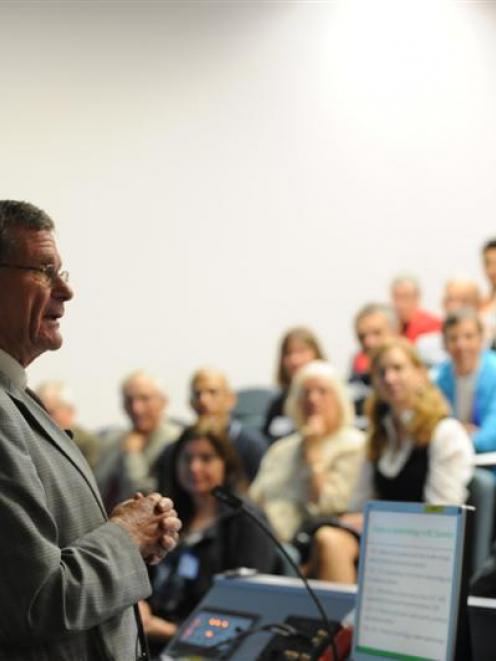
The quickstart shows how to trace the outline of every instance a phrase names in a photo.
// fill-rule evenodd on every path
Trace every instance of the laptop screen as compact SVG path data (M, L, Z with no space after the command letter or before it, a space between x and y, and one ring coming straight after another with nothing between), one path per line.
M456 506L432 506L421 504L372 501L366 505L364 530L361 541L356 618L353 651L355 661L376 661L380 659L395 659L407 661L450 661L455 658L460 595L462 585L464 544L467 508Z

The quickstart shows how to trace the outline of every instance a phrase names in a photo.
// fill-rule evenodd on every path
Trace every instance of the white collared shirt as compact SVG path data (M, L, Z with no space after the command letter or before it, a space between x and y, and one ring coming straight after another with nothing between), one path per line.
M473 473L473 447L470 438L460 422L451 417L440 421L434 429L431 441L427 447L428 455L428 470L424 490L424 502L438 504L463 504L468 496L467 487ZM396 434L392 421L388 420L385 424L388 442L378 461L378 469L385 477L394 478L399 474L410 456L415 445L412 439L403 439L398 449ZM353 492L350 511L361 511L368 499L378 498L374 488L374 465L368 460L363 464L360 476Z
M25 390L27 383L27 377L25 369L9 354L0 348L0 372L4 373L13 383L17 387L22 390Z

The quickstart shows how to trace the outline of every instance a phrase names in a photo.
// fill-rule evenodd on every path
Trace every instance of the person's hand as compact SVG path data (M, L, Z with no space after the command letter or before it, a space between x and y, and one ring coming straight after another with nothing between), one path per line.
M177 631L177 625L173 623L158 617L153 614L148 602L142 600L138 604L145 632L148 636L154 640L165 642L174 636Z
M139 547L142 557L150 564L156 564L164 557L166 553L174 548L177 543L179 531L182 525L170 499L162 497L159 493L154 493L146 497L139 493L130 499L118 505L111 514L110 520L125 529Z
M353 512L344 514L339 517L344 524L349 526L355 530L359 533L361 533L363 529L364 518L362 512Z
M148 602L144 600L140 600L138 603L139 610L145 632L149 628L152 617L152 613L151 608Z
M182 526L176 511L173 507L172 501L168 498L161 497L156 506L156 511L164 513L164 517L160 523L163 533L161 541L161 549L159 553L153 554L145 558L146 562L151 565L157 564L162 560L166 553L175 547L179 538L179 531ZM134 497L136 499L145 498L141 493L137 493ZM179 529L177 526L179 521ZM172 503L172 509L170 506Z
M310 440L317 438L321 438L325 436L327 432L326 425L324 419L321 415L317 414L313 414L308 417L305 422L301 431L304 440Z
M122 441L121 448L124 453L139 453L143 451L146 443L146 436L138 432L131 432L126 435Z
M464 423L463 426L469 435L472 436L479 430L478 426L472 423Z

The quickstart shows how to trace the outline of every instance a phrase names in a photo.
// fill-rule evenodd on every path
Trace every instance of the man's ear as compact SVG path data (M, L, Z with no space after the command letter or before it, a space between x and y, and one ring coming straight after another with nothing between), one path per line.
M192 410L198 415L197 406L197 398L195 397L194 390L190 389L188 401L188 403Z
M230 390L227 394L228 410L232 411L236 405L237 401L237 396L235 392Z
M449 354L447 347L447 341L446 334L444 333L442 333L442 345L444 350Z

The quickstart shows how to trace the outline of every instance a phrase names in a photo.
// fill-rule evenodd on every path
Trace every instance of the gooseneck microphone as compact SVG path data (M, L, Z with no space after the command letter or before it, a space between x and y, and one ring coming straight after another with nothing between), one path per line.
M281 543L275 536L267 525L246 505L244 501L223 486L217 486L211 492L214 497L234 510L241 512L247 516L267 535L289 563L295 572L296 575L300 578L313 601L320 615L325 628L329 635L329 644L332 650L334 659L337 660L338 656L334 641L334 637L337 632L331 625L320 600L310 585L307 579Z

